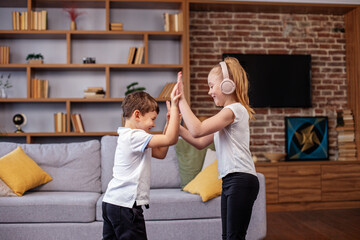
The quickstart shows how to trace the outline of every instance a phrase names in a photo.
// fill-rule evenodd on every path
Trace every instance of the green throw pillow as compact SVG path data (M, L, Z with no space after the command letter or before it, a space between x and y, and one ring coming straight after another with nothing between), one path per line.
M179 165L179 171L181 182L182 189L192 180L196 177L197 174L201 171L206 153L208 148L215 150L215 148L213 143L201 150L197 149L188 143L183 139L179 139L175 147Z

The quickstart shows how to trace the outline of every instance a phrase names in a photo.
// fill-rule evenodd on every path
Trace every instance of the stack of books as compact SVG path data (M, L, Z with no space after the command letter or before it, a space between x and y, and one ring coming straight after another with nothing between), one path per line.
M12 12L12 16L13 30L28 30L28 12Z
M9 64L10 51L10 47L8 46L0 46L0 64Z
M176 84L177 83L173 82L171 83L166 83L166 84L161 92L158 97L160 99L166 99L166 100L170 99L171 93L173 89Z
M31 92L32 98L48 98L49 86L48 80L32 79L32 87Z
M74 132L82 133L86 132L85 131L82 119L80 114L71 114L71 120Z
M347 109L338 112L338 117L337 121L338 125L336 128L336 130L338 134L338 160L341 161L353 161L357 160L357 149L355 141L355 133L354 120L353 115L351 110Z
M55 132L66 132L66 128L67 124L66 123L67 115L66 113L58 112L54 114L54 122Z
M173 31L178 32L183 31L183 14L181 11L180 13L174 14L164 13L164 31Z
M143 46L141 47L130 47L127 62L127 64L141 64L143 59L144 52L144 48Z
M84 91L84 97L87 98L104 98L105 94L105 92L102 87L89 87L85 90Z
M43 10L41 11L31 11L31 26L28 22L28 12L12 12L13 31L14 30L28 30L30 26L31 30L46 30L47 28L47 11Z
M123 29L123 23L110 23L110 30L115 31L122 31Z
M39 12L33 11L31 11L31 29L34 30L46 30L47 28L47 11L43 10L44 11L37 11Z

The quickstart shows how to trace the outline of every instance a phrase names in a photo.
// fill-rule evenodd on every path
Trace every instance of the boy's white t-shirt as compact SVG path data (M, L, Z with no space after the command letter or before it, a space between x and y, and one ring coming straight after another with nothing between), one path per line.
M136 205L142 205L149 204L150 178L152 149L146 147L153 135L146 133L144 130L121 127L118 130L119 137L118 137L114 160L113 177L109 183L103 199L104 202L124 207L132 208L136 200Z
M214 142L218 161L219 179L225 177L227 174L235 172L242 172L252 174L256 176L255 166L252 159L251 154L249 147L250 136L249 123L249 117L248 113L246 109L242 104L238 103L234 103L223 108L230 108L235 116L234 122L226 127L222 129L214 134Z

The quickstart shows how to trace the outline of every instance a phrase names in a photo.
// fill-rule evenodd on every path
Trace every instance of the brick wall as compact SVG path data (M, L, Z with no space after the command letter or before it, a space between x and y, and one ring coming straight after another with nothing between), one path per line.
M263 159L262 152L285 152L285 137L284 116L309 116L324 115L329 117L329 131L330 159L334 161L336 152L336 111L346 107L347 102L346 85L345 40L344 32L338 31L344 28L344 16L324 15L247 13L225 12L192 12L190 14L190 47L191 93L191 107L197 116L211 116L219 111L208 94L207 75L212 66L221 61L222 53L250 53L273 54L312 54L312 92L313 108L308 109L288 108L256 108L256 121L250 123L251 137L251 151L259 159Z

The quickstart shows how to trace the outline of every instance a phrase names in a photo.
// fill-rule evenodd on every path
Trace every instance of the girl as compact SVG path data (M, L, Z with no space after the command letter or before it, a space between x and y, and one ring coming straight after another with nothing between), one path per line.
M251 216L253 204L256 199L259 189L259 184L249 148L249 120L254 118L254 110L249 106L248 89L248 80L246 74L237 59L229 57L222 62L213 67L208 76L209 94L214 100L216 106L220 106L224 108L213 117L207 119L202 122L193 114L183 94L180 99L179 106L183 119L188 129L181 127L179 133L186 141L199 149L204 148L214 141L217 155L219 176L222 180L221 210L222 226L222 238L227 240L232 239L245 239L247 230ZM183 92L182 76L181 72L178 74L179 90Z

